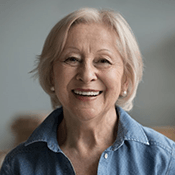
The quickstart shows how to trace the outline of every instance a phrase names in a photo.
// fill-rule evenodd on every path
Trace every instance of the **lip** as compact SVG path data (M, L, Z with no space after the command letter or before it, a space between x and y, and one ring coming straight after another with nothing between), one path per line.
M96 99L97 97L98 99L99 94L100 96L103 91L91 89L87 89L77 88L75 89L73 89L72 92L75 97L80 100L85 102L86 101L91 101ZM79 95L74 93L74 91L89 92L100 92L98 95L94 96L85 96Z
M98 92L102 90L87 89L75 88L77 89L73 89L73 92L75 90L85 92Z

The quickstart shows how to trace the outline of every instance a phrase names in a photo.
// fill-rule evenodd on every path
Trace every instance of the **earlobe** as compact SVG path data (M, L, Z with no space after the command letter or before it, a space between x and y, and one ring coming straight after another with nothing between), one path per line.
M127 96L128 84L128 79L126 75L124 75L122 81L121 93L119 94L123 97L126 97Z
M123 91L121 95L122 97L126 97L127 95L127 91Z
M50 89L51 89L51 91L54 91L52 90L54 88L54 84L55 84L54 81L54 74L52 69L50 77L51 86L52 85ZM53 88L52 88L52 87L53 87Z
M54 86L53 86L49 89L53 92L55 91L55 90Z

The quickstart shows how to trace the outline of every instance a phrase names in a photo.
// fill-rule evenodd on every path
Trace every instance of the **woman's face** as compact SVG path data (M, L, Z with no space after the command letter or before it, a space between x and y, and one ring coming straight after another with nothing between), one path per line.
M74 26L70 29L66 43L63 51L57 61L55 61L53 68L53 81L56 95L61 103L63 107L64 112L69 115L78 116L80 120L89 120L95 117L105 115L109 113L115 109L115 104L121 92L121 88L124 81L122 80L123 74L123 63L121 57L120 57L116 47L116 35L114 31L110 30L103 25L97 24L79 24Z

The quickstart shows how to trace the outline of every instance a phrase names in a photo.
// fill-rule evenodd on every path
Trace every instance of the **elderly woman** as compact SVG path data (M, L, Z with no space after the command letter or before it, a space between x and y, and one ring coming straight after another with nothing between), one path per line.
M51 31L47 38L37 66L35 70L39 78L42 87L50 97L54 110L38 128L34 132L26 142L20 145L8 154L3 164L0 175L66 175L128 175L175 175L175 146L174 142L152 130L142 126L131 118L125 111L131 110L138 85L142 77L142 68L143 66L140 52L138 46L131 30L127 23L120 14L111 11L91 9L81 9L70 14L57 23Z

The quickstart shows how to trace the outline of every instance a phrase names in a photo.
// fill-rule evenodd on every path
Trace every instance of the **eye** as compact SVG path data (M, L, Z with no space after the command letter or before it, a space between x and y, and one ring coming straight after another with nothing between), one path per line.
M78 61L77 58L73 57L69 57L63 62L74 62Z
M95 66L99 68L103 68L101 69L105 68L109 68L112 64L112 63L109 59L105 58L100 58L95 61Z
M78 58L74 57L69 57L65 59L64 62L65 63L71 65L71 66L75 66L79 64L80 60Z
M108 64L111 64L109 60L105 59L101 59L100 61L99 59L99 63L101 63L106 64L104 63Z

